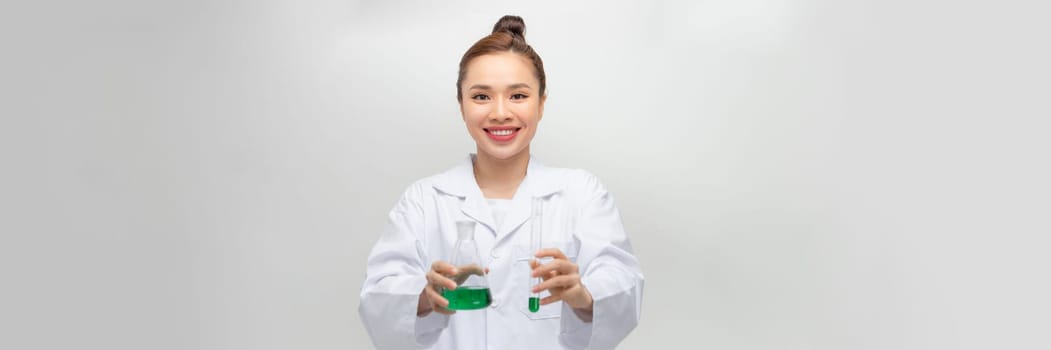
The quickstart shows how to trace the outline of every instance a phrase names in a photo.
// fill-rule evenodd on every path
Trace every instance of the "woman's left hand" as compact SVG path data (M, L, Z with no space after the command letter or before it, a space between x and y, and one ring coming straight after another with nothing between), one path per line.
M551 295L542 299L540 305L546 305L561 300L573 308L578 314L583 313L590 315L593 307L593 300L589 291L581 284L578 265L570 261L558 248L548 248L537 251L536 258L551 257L555 260L541 265L538 260L534 260L531 264L533 268L532 277L542 277L543 282L533 287L532 292L537 293L547 289Z

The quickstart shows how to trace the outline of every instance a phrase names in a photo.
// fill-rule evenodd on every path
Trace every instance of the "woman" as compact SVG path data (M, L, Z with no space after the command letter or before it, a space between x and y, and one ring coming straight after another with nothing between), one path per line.
M367 277L362 289L359 313L376 347L382 349L496 349L613 348L638 324L644 280L612 197L594 176L582 170L545 167L531 158L529 147L543 113L546 83L542 60L524 40L525 24L518 16L504 16L495 25L492 34L476 42L461 58L456 94L466 128L477 144L477 152L449 171L412 183L389 214L389 222L367 261ZM487 309L455 312L446 308L450 303L440 295L441 288L456 289L458 269L446 262L457 237L456 221L475 221L475 239L483 258L493 302ZM534 198L542 199L543 247L538 252L530 249L530 206ZM539 311L529 310L529 293L538 291L543 297ZM542 277L542 283L532 287L531 277Z

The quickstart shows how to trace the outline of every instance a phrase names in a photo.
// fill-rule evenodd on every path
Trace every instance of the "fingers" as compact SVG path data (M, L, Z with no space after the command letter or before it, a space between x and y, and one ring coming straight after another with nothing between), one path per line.
M540 304L541 305L546 305L562 300L561 295L551 295L549 296L541 299Z
M454 310L450 310L446 308L442 307L437 307L436 305L433 309L433 311L444 315L452 315L456 313L456 311Z
M428 283L437 287L441 287L449 289L455 289L459 284L446 276L453 276L458 272L456 267L444 261L435 261L432 265L431 270L426 275Z
M435 271L431 271L426 274L426 278L430 286L446 288L447 289L455 289L458 285L455 281L442 275Z
M440 274L448 276L454 275L458 272L455 266L446 262L438 260L440 261L435 261L432 265L431 270Z
M435 312L446 315L451 315L455 313L455 311L447 309L449 304L448 300L441 296L437 289L436 285L431 283L428 278L428 285L424 289L424 294L431 306L431 309Z
M538 293L542 291L557 288L566 288L574 286L579 283L579 277L574 275L570 275L568 276L558 276L547 279L543 282L533 287L532 290L533 293Z
M447 308L449 304L448 300L443 297L437 292L433 286L428 286L424 291L425 295L433 310L445 314L449 314L449 310Z
M439 307L439 306L443 308L448 306L449 302L443 297L432 287L427 287L425 291L426 296L433 306Z
M562 251L557 248L545 248L538 251L535 255L538 259L545 257L552 257L559 260L568 260L566 256L562 252Z
M532 265L534 266L531 277L543 277L547 278L553 275L568 275L578 273L578 266L568 260L558 259L559 260L554 260L546 264L539 265L535 261ZM558 272L554 274L551 272Z
M459 267L456 275L461 276L478 275L480 276L486 274L488 269L482 269L479 265L475 264L472 264Z
M452 310L448 309L445 307L435 305L434 308L434 312L436 312L442 314L452 314L456 313L456 310Z
M482 269L479 265L475 264L460 266L457 270L458 273L452 277L456 284L459 285L465 282L470 276L475 275L483 276L487 273L487 269Z

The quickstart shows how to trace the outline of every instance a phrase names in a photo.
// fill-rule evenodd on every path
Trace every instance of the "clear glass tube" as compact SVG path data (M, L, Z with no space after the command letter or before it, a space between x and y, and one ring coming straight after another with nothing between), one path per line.
M543 198L533 198L532 204L530 245L534 254L542 248L542 210ZM529 310L534 313L539 311L540 307L540 294L531 290L530 296L528 302ZM535 287L542 282L540 277L530 277L530 284L531 288ZM533 265L535 266L540 264L539 260L534 258Z

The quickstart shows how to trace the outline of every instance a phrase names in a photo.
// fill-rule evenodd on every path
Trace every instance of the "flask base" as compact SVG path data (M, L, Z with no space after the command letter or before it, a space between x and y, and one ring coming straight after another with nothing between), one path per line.
M446 290L442 292L442 296L449 301L448 309L453 310L472 310L481 309L487 307L491 304L492 300L489 288L485 287L461 287L451 290Z

